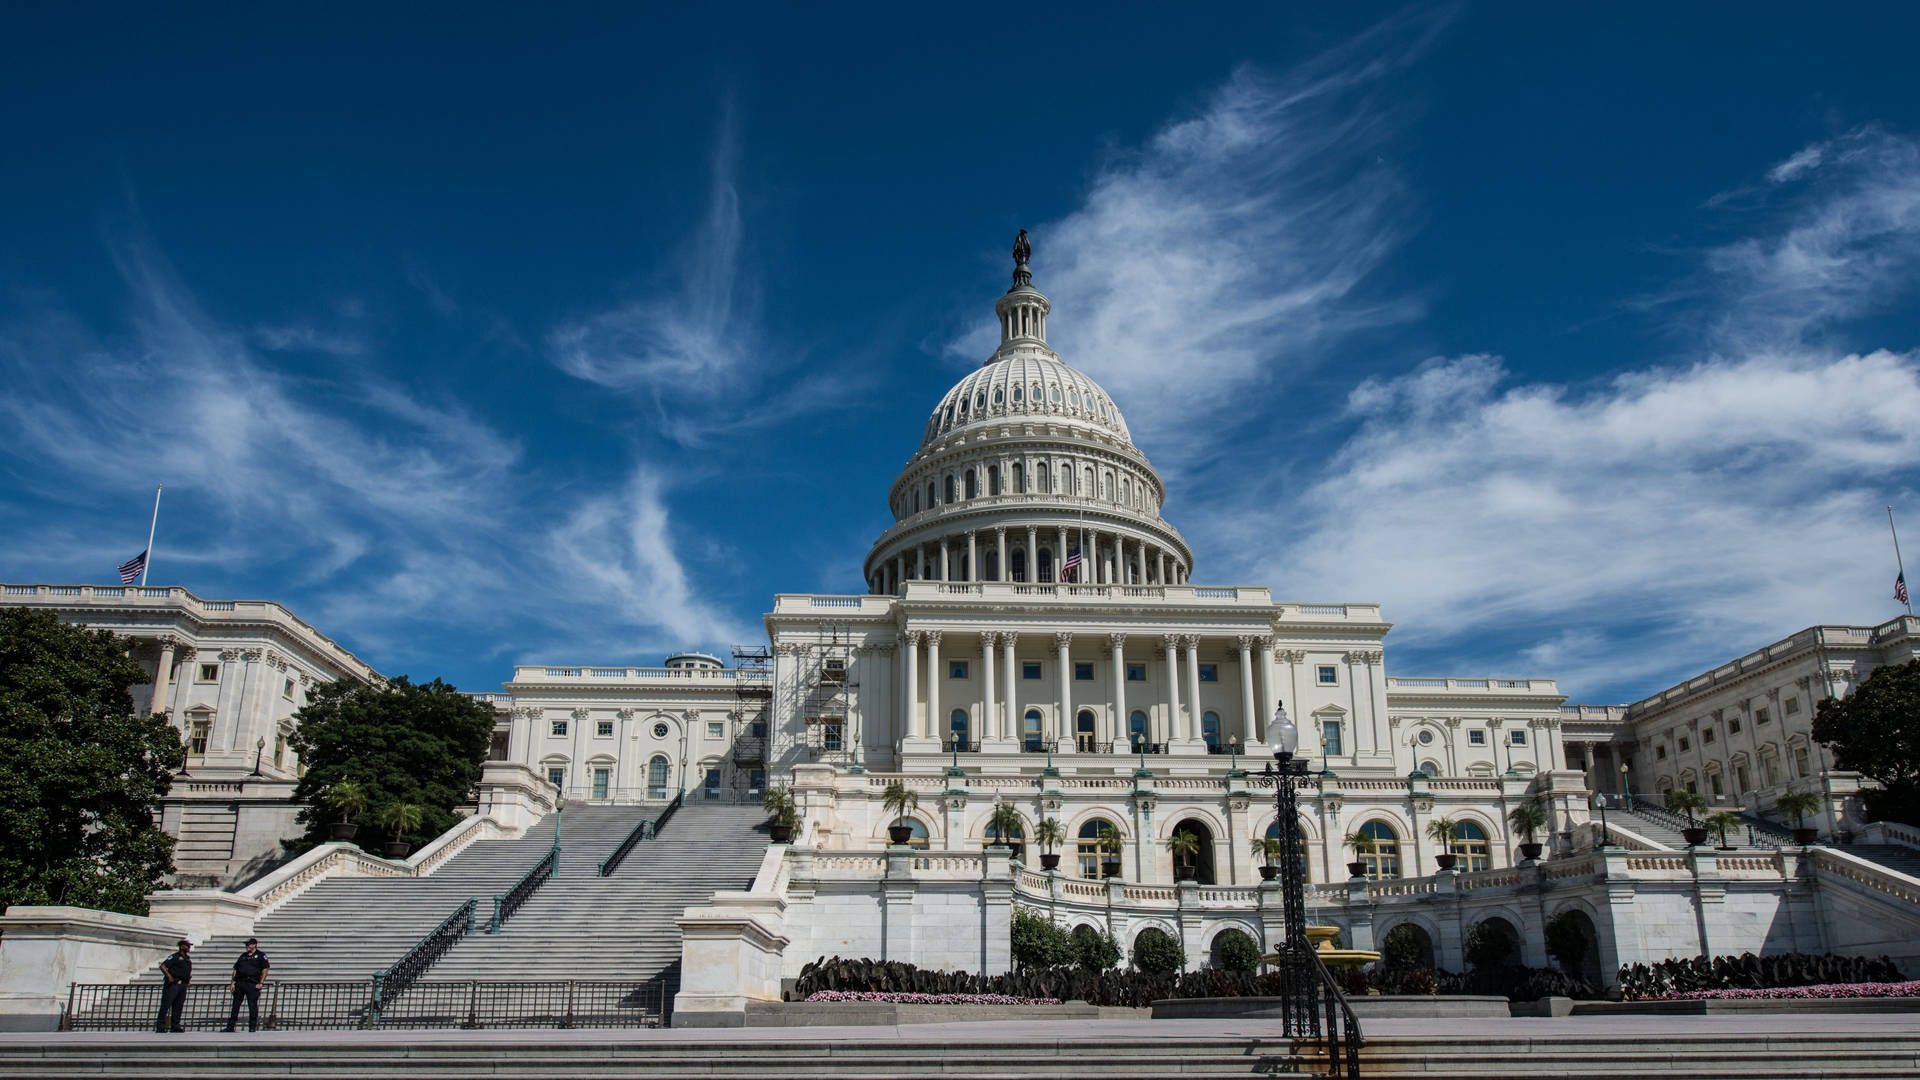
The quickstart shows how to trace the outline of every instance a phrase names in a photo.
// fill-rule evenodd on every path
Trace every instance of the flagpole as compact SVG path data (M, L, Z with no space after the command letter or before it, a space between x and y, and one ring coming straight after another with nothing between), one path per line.
M156 494L150 526L149 540L146 550L146 556L142 569L140 583L141 587L145 588L148 571L151 565L154 538L157 525L157 513L163 485L156 485Z
M1889 525L1896 553L1897 569L1902 580L1904 580L1904 567L1901 557L1895 525L1891 507L1889 504L1886 508L1889 520ZM1906 601L1906 610L1908 615L1913 615L1910 599Z

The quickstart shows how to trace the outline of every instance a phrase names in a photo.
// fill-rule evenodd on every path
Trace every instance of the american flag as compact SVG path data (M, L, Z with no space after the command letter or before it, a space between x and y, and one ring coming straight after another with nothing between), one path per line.
M1070 551L1069 555L1063 563L1061 568L1063 576L1071 574L1082 564L1081 550L1077 547Z
M123 585L130 585L135 583L141 576L146 566L148 552L144 549L139 555L120 565L118 569Z
M1904 604L1909 602L1909 593L1904 578L1903 570L1897 575L1894 594L1896 600Z

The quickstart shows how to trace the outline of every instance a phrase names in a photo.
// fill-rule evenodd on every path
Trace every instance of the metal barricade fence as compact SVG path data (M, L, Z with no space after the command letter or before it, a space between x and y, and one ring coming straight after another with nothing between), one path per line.
M385 1000L376 1015L370 982L268 982L261 995L261 1027L268 1030L298 1030L382 1028L625 1028L662 1026L670 1017L669 983L658 977L646 982L422 980ZM76 1031L152 1031L158 1014L162 988L157 982L127 985L74 984L61 1029ZM224 981L189 987L181 1024L189 1030L220 1030L227 1025L233 999Z

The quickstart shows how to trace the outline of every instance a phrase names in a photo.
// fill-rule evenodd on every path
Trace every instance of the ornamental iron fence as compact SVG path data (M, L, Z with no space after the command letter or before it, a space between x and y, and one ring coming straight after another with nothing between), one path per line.
M507 892L494 897L493 915L486 933L497 934L517 911L556 871L561 849L557 839L548 853L533 867Z
M398 961L372 976L372 1008L376 1019L384 1001L388 1001L419 981L433 965L462 938L473 932L477 898L469 898Z
M259 999L263 1030L555 1028L630 1028L663 1026L670 1019L671 997L667 979L658 977L644 982L553 981L545 982L415 981L401 994L376 1008L374 990L367 982L268 982ZM61 1028L70 1031L152 1031L161 1005L161 983L124 985L73 984ZM225 1028L233 1001L224 983L189 986L181 1023L187 1030L219 1030Z

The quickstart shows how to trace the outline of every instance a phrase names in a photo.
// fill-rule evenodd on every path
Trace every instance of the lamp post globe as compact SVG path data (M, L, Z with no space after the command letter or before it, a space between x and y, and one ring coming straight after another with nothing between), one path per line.
M1298 729L1288 714L1283 701L1279 701L1267 727L1266 736L1269 751L1279 760L1284 761L1291 757L1298 747L1299 735Z

